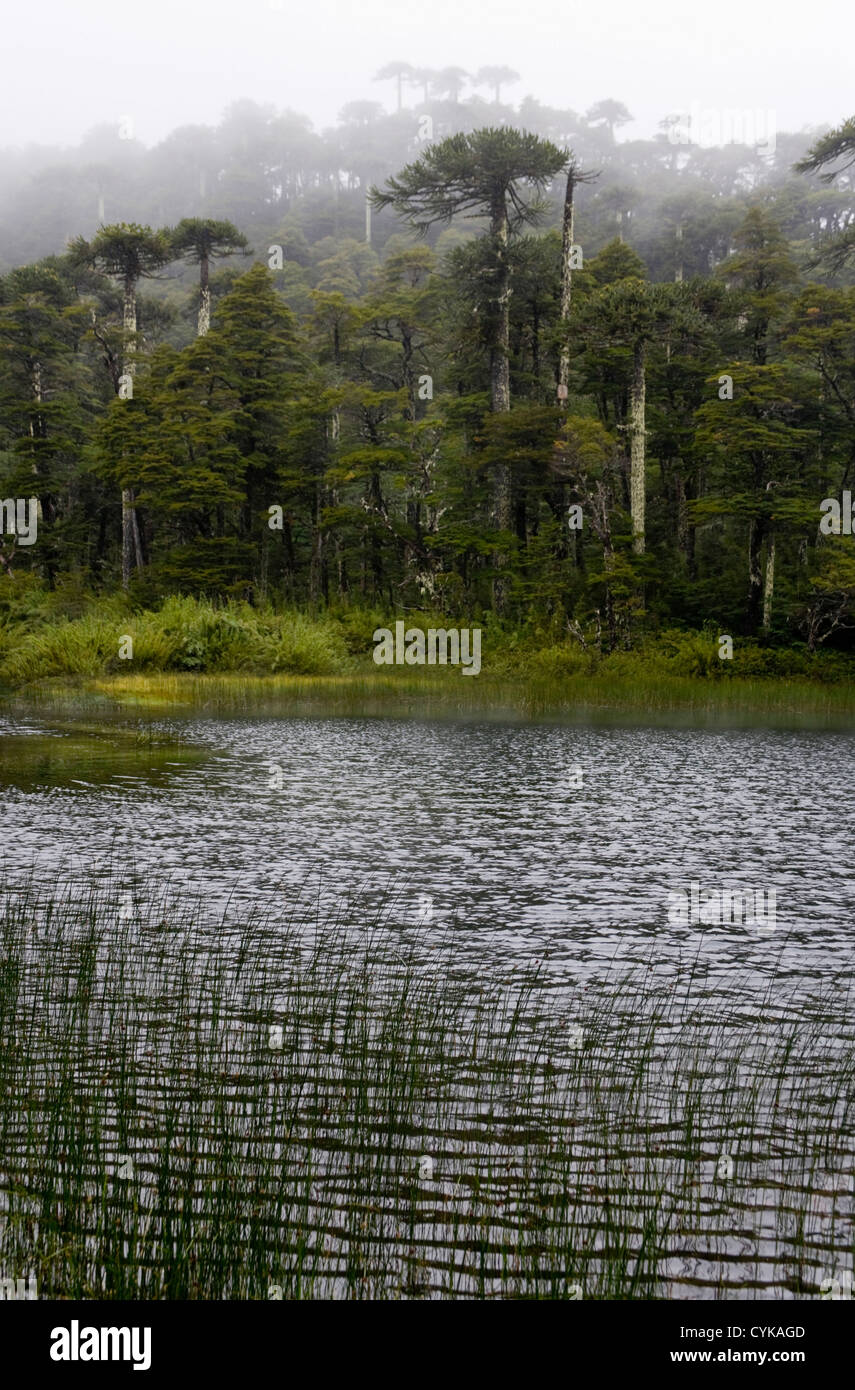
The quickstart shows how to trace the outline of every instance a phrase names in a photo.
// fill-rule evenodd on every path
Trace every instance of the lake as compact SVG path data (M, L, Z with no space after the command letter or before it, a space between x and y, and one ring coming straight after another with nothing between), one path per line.
M302 888L332 901L396 898L395 932L425 921L454 925L460 949L477 964L507 969L546 952L557 976L579 978L612 960L649 960L665 972L687 951L722 971L744 964L762 985L774 973L806 986L852 970L855 813L852 773L855 733L746 728L414 722L389 719L186 719L154 722L154 735L176 735L208 756L187 761L156 748L118 749L108 740L75 750L70 765L50 766L16 787L16 733L34 726L6 721L1 777L7 782L2 815L4 854L10 869L35 863L44 875L122 868L130 888L154 875L169 876L218 903L245 899L285 904ZM668 924L669 893L696 882L704 893L729 885L776 892L776 929ZM54 731L58 756L68 738Z
M511 988L536 966L539 990L526 1026L564 1029L571 1055L583 997L596 1016L584 1035L606 1057L613 1025L626 1045L603 1086L613 1098L635 1092L619 1075L634 1055L626 1031L655 1016L659 1032L645 1063L645 1107L634 1118L650 1161L650 1136L660 1127L663 1189L682 1194L656 1274L664 1296L787 1297L805 1286L805 1267L820 1280L851 1268L853 1160L851 975L854 939L852 731L604 718L568 724L366 718L176 716L120 723L114 733L12 712L2 722L3 858L5 883L100 883L134 914L165 881L224 924L261 913L273 923L325 920L427 970L452 956L455 979ZM673 1144L675 1107L685 1139L687 1096L699 1076L716 1098L693 1162L713 1167L687 1177L685 1145ZM576 1153L599 1162L609 1134L591 1120L591 1075L578 1081ZM741 920L721 920L721 891L750 894ZM731 1148L737 1154L738 1203L721 1202ZM758 1082L758 1057L772 1055L776 1100ZM806 1028L810 1049L798 1056L787 1040ZM625 1117L619 1124L626 1162L634 1156ZM742 1088L751 1105L748 1121L733 1102ZM453 1236L438 1237L434 1218L430 1244L454 1246Z

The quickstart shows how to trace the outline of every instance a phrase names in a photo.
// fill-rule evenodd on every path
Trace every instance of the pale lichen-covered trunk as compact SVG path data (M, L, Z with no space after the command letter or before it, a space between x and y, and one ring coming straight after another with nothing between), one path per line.
M611 531L607 488L600 479L596 485L596 491L591 500L590 512L593 528L602 543L605 576L605 606L609 645L609 650L613 650L617 644L617 624L613 588L611 577L616 569L614 548ZM598 645L600 645L600 635L598 629Z
M763 630L770 630L772 618L775 572L775 537L774 532L768 537L763 601Z
M204 336L209 332L211 313L211 294L209 280L209 260L207 256L202 256L200 263L200 302L197 327L197 336Z
M675 283L682 283L684 276L683 253L683 230L682 223L678 223L676 230L675 237L677 244L677 262L675 272Z
M566 327L570 317L572 273L571 269L572 249L574 242L574 206L575 172L572 168L567 174L563 220L562 245L562 269L560 319L562 326ZM566 342L562 344L560 356L558 381L560 405L562 409L566 408L570 358L569 346Z
M645 399L646 389L645 366L645 343L637 342L634 347L632 377L630 387L630 417L629 424L630 446L630 497L633 533L633 547L636 554L643 554L645 549L645 471L646 457L645 434Z
M749 634L755 633L763 604L763 577L761 559L763 541L765 536L765 520L761 517L751 518L749 525L748 556L748 596L746 620L746 629Z
M43 400L42 377L42 366L40 361L34 360L31 367L31 387L33 400L36 407L40 407ZM47 432L45 418L39 409L36 409L31 416L28 433L33 441L45 438ZM48 497L40 498L38 505L38 516L40 521L44 515L49 520L54 520L55 510L52 500ZM40 473L38 453L34 443L32 458L32 473L38 478Z
M491 408L493 413L506 413L510 411L510 270L508 258L509 224L505 199L503 194L494 205L492 217L492 230L496 260L496 332L491 355ZM509 463L503 461L496 467L494 501L497 530L510 531L513 521L511 469ZM506 583L501 571L507 566L507 554L497 553L495 562L497 572L494 584L494 603L497 613L504 610L506 597Z
M129 488L122 489L122 583L125 590L129 587L132 568L135 562L138 570L143 567L141 542L135 508L133 491ZM123 373L133 379L135 371L134 351L137 327L135 282L128 276L124 286L123 317Z
M31 387L33 399L38 407L42 404L42 370L41 363L37 360L32 362L31 373ZM31 438L41 437L44 433L43 418L40 412L36 411L31 417L29 427L29 433Z
M503 195L494 206L492 220L492 230L496 260L496 297L497 317L496 334L491 357L491 408L494 414L510 411L509 358L510 330L509 317L510 285L510 270L508 257L509 223L505 200Z

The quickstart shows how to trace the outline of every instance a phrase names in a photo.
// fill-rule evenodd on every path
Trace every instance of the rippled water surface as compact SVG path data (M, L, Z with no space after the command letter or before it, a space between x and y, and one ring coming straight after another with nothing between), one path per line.
M2 819L4 856L11 866L37 862L45 873L71 873L134 861L138 877L170 875L218 902L263 899L275 910L309 887L333 898L362 893L362 912L394 893L396 929L453 922L460 947L477 959L504 966L549 951L550 968L577 975L605 960L648 958L663 970L681 954L700 952L705 963L726 967L744 962L759 978L781 970L795 982L818 981L851 967L855 942L853 734L789 730L419 723L382 719L287 719L199 720L157 725L159 735L174 733L211 755L194 766L160 753L155 779L149 767L109 766L110 749L82 758L76 774L15 785L14 725L6 725ZM697 882L702 893L726 887L776 894L775 927L668 923L669 893Z
M850 993L855 936L853 846L855 734L843 731L598 722L573 725L337 718L186 718L95 731L9 716L0 725L3 863L8 885L35 875L37 883L102 882L133 905L119 919L129 923L153 885L168 881L222 919L247 922L249 907L269 920L341 921L345 959L365 927L395 961L405 949L423 962L453 954L458 978L513 984L536 962L541 972L538 1012L525 1025L552 1030L524 1103L518 1081L496 1059L478 1064L467 1035L422 1058L424 1097L395 1120L359 1062L374 1118L361 1138L350 1138L350 1055L326 1054L319 1034L294 1074L321 1095L309 1140L293 1133L294 1161L308 1184L307 1212L327 1242L331 1290L353 1262L356 1212L377 1213L377 1176L356 1194L353 1165L394 1140L400 1172L411 1175L426 1151L440 1167L407 1195L411 1239L422 1252L400 1288L439 1292L459 1263L462 1292L487 1276L465 1273L472 1250L496 1262L490 1290L508 1293L499 1267L509 1238L519 1265L563 1248L595 1265L610 1258L615 1229L638 1251L656 1226L659 1290L667 1296L788 1297L839 1274L851 1281L855 1176L855 1030ZM672 895L728 889L774 896L774 916L755 923L678 920ZM529 1125L548 1173L556 1137L561 1151L563 1204L551 1213L531 1194L530 1151L515 1136ZM413 1254L401 1245L401 1177L375 1248L407 1270ZM478 1171L484 1214L464 1236L453 1213L462 1185L468 1203ZM256 1086L252 1049L235 1066L235 1097ZM157 1073L140 1088L156 1132L161 1081ZM149 949L143 915L134 949L144 979ZM118 1124L120 1103L104 1100L103 1132ZM344 1038L334 1009L320 1031ZM635 982L623 995L613 984L621 975ZM552 1265L546 1286L570 1276ZM195 1101L188 1095L186 1123L192 1132ZM378 1033L365 1055L384 1055ZM568 1238L567 1211L580 1225Z

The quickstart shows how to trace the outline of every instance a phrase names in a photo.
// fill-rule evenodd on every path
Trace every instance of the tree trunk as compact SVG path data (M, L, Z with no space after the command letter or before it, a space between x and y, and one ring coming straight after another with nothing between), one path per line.
M138 569L142 569L141 548L135 512L133 491L129 488L122 488L122 585L125 590L129 588L131 573L135 559ZM126 277L124 287L123 314L123 373L133 380L136 365L133 356L137 326L135 281L130 277Z
M135 562L138 570L143 571L145 561L136 508L134 505L131 512Z
M560 322L565 328L570 316L572 271L571 273L572 248L574 241L574 198L576 175L575 169L571 168L568 172L566 185L563 218L562 247L562 271L560 313ZM567 343L562 343L559 364L559 402L562 409L566 408L569 377L570 353Z
M768 538L763 605L763 629L767 632L771 628L775 573L775 535L773 531Z
M321 519L323 506L322 485L319 478L316 482L312 524L312 551L310 561L309 586L309 602L313 611L317 608L324 590L324 539L321 524Z
M496 310L497 320L491 356L491 408L493 413L506 413L510 411L510 377L509 373L510 321L509 309L510 289L510 270L508 258L509 224L505 199L503 194L493 209L492 230L496 262ZM496 467L494 500L496 524L498 531L509 531L513 523L512 482L510 464L503 461ZM497 612L504 612L508 587L501 571L506 568L508 556L500 551L495 557L494 605Z
M605 603L609 650L614 650L617 645L617 625L613 590L610 578L615 569L615 555L611 533L607 491L603 483L599 481L592 507L592 519L595 531L602 543L605 577Z
M200 262L200 284L201 288L197 330L197 336L205 336L208 332L210 327L211 307L211 295L209 281L209 260L208 256L203 256Z
M129 587L135 551L133 528L134 502L132 489L122 488L122 586L126 591Z
M753 635L757 631L763 606L763 579L761 557L766 525L764 517L751 518L749 529L748 559L749 576L746 618L746 634Z
M675 528L678 546L685 560L688 560L689 546L689 519L685 480L679 466L674 473L675 515Z
M633 370L630 391L630 498L633 534L633 547L636 554L645 553L645 466L646 458L645 435L645 393L646 389L645 370L645 343L636 341L633 353Z
M496 301L497 321L491 361L491 408L494 413L501 413L510 411L509 358L510 332L509 301L510 297L510 270L508 257L509 227L506 204L503 196L493 211L492 228L496 260Z

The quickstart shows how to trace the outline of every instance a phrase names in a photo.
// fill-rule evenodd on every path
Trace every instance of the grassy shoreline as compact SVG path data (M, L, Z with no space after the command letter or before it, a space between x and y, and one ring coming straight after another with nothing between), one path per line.
M373 660L375 631L396 621L380 611L348 609L318 613L172 596L155 609L136 609L121 598L81 601L57 612L45 606L0 613L0 699L66 702L80 700L140 709L200 708L346 713L563 719L602 713L746 716L855 722L855 655L734 639L732 659L720 659L717 631L662 630L640 635L635 647L605 652L582 634L571 635L558 621L512 625L488 616L482 630L482 670L465 676L460 666L376 665ZM469 620L412 612L405 616L409 629L468 626Z
M456 670L426 672L356 672L344 675L265 675L241 673L140 673L82 677L55 677L0 691L0 701L50 707L86 706L155 713L189 711L375 716L570 720L611 716L684 716L727 720L767 718L775 722L815 723L855 728L855 685L782 678L731 679L715 682L696 677L602 673L569 675L563 678L512 677L487 674L464 680Z

